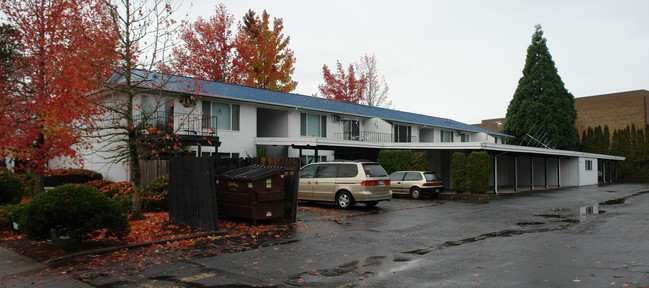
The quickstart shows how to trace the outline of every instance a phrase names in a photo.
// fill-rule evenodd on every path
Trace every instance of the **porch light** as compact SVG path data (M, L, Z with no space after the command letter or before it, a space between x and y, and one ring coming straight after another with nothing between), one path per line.
M181 100L182 105L186 108L192 107L192 106L196 105L196 101L194 96L192 96L186 95L183 100Z

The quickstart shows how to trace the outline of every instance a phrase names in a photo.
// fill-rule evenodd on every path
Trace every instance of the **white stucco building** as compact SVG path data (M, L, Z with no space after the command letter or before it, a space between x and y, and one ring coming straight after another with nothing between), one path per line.
M487 151L490 155L492 163L491 184L497 192L498 187L573 186L598 184L598 161L606 161L611 168L614 162L625 158L615 156L502 144L507 135L448 119L295 94L278 92L230 84L138 71L152 86L161 79L167 79L159 96L142 93L139 101L161 103L158 107L167 116L168 126L173 126L178 133L200 137L218 137L220 145L192 145L190 140L182 149L198 156L241 157L269 156L274 157L302 157L303 163L339 159L375 159L381 149L405 149L427 152L430 170L436 171L450 185L450 163L453 152ZM99 153L88 151L84 162L85 168L101 172L108 180L117 181L127 180L129 176L127 168L123 163L110 163ZM188 99L190 95L199 96L195 102ZM191 123L188 119L197 119L201 124ZM120 82L119 77L113 77L113 82ZM188 86L190 82L200 84Z

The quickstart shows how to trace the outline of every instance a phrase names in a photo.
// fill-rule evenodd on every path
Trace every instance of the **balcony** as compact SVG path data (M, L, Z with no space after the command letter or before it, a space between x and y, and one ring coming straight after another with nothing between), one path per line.
M194 114L168 113L168 112L161 111L148 115L141 115L140 122L145 129L145 133L152 134L159 134L163 133L168 134L195 136L202 136L217 137L216 127L217 121L217 116L207 117L202 115Z
M336 140L359 141L363 142L386 143L393 143L397 142L402 143L406 143L417 142L417 136L405 137L399 137L399 139L395 139L395 135L390 133L370 132L362 131L358 133L336 133Z

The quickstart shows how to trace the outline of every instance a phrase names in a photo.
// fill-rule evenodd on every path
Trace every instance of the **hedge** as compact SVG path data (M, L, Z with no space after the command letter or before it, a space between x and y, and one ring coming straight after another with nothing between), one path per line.
M103 179L103 175L97 172L85 169L71 168L66 168L64 169L54 169L45 175L44 181L44 185L48 187L53 187L65 184L80 184L88 182L94 180L99 180Z
M452 184L455 191L461 193L466 191L467 185L466 162L466 157L465 153L461 152L454 152L451 165L451 170Z
M377 162L385 169L388 174L390 174L396 171L410 170L411 165L413 157L413 152L409 150L381 150L378 155Z
M473 150L467 159L466 170L467 175L468 179L468 186L469 190L473 193L485 193L489 188L489 169L490 159L488 153L484 151L477 152Z

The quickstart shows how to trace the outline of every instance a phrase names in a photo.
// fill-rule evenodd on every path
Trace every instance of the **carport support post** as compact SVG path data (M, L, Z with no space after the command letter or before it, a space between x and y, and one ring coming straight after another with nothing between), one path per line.
M497 164L498 160L498 156L496 155L494 155L494 193L497 194L498 194L497 188L498 184L497 181L499 180L497 179L498 169Z
M517 191L518 185L518 175L517 162L518 157L516 156L514 156L514 191Z
M546 189L549 188L548 181L548 165L547 167L548 162L548 158L544 158L544 162L545 176L544 174L545 182L545 187Z
M557 158L557 173L558 187L561 187L561 158Z
M602 160L602 183L605 183L606 185L606 160Z
M533 170L534 163L533 158L534 157L530 156L530 189L533 190L534 190L534 168Z

